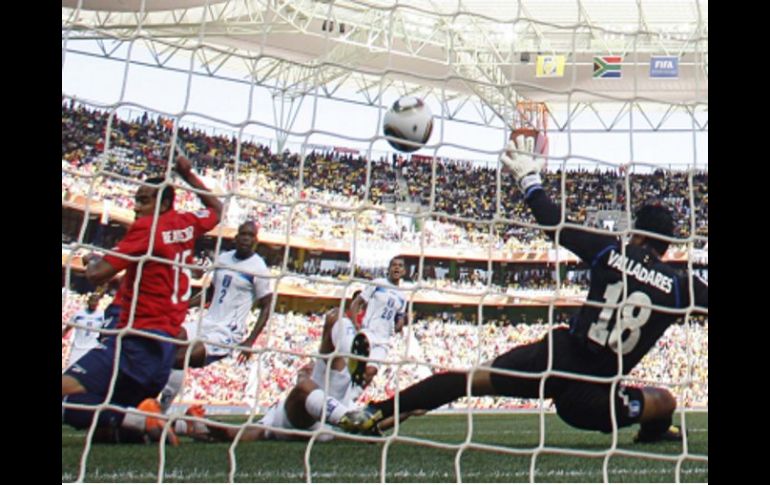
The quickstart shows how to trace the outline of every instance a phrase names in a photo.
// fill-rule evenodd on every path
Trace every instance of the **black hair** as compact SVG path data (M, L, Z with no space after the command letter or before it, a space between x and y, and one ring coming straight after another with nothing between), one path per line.
M259 232L259 227L256 221L250 219L243 222L238 226L238 230L240 230L240 227L247 225L249 225L254 229L255 233L255 234Z
M167 185L163 190L161 194L161 202L169 201L171 207L173 207L175 192L173 186ZM164 177L153 177L145 179L144 183L158 185L166 181Z
M665 236L672 237L674 234L674 221L671 211L663 205L658 203L646 204L636 211L635 218L634 228ZM671 244L667 241L647 237L646 244L655 250L662 256Z

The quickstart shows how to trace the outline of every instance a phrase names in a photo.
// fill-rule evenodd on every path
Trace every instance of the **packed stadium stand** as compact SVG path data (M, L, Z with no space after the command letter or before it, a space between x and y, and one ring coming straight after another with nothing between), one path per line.
M303 186L299 198L338 207L356 206L366 199L376 206L397 201L409 204L418 212L429 210L432 164L419 157L371 160L371 189L366 191L367 159L350 153L312 151L302 161L296 152L272 153L267 145L242 142L237 177L234 172L235 138L181 126L179 143L218 192L235 191L244 196L231 199L223 225L231 228L248 218L260 222L260 239L269 234L284 235L289 225L289 204L297 194L299 167L303 166ZM467 313L454 313L442 289L480 295L488 289L501 295L552 296L557 287L557 271L549 262L498 267L488 281L486 267L466 267L445 269L440 262L426 265L421 280L413 263L412 284L419 282L432 306L417 311L403 337L395 338L389 356L394 362L411 357L436 367L404 365L399 369L401 387L441 369L470 367L508 348L535 339L548 330L541 313L527 321L527 314L497 312L479 324ZM475 248L547 252L550 246L540 231L516 225L499 225L491 236L484 226L453 221L452 216L488 220L495 216L495 170L469 161L443 160L437 162L435 211L444 214L419 225L412 220L372 209L358 213L358 232L353 231L356 213L313 204L301 205L292 214L290 234L316 241L335 241L349 244L354 237L376 247L393 248L423 244L438 248ZM112 117L110 149L105 153L104 140L109 113L69 101L62 104L62 211L74 211L81 216L85 197L99 204L101 220L87 236L97 245L110 246L110 224L119 232L127 221L137 180L161 174L173 126L169 120L146 113L132 118ZM181 401L266 408L293 384L297 371L310 361L285 352L314 353L322 324L321 311L337 303L326 300L312 310L293 311L283 301L259 340L260 366L238 367L231 357L207 368L190 370ZM688 407L708 407L708 320L703 318L670 328L632 375L632 379L688 384L674 387ZM659 172L629 175L632 205L656 198L674 208L681 238L690 237L690 183L694 195L695 235L708 237L708 172ZM626 204L623 170L579 170L566 172L565 189L567 213L578 222L606 229L621 229L625 221L616 217ZM289 269L292 276L282 278L282 284L329 296L351 275L350 260L336 259L320 247L321 257L307 258ZM588 284L586 267L574 264L560 274L559 294L584 299ZM510 179L503 180L502 216L516 221L534 222ZM395 367L388 367L365 393L368 399L393 395ZM529 401L489 397L473 399L473 407L503 409L531 406ZM357 260L352 276L367 279L384 276L383 262ZM63 322L85 305L86 294L71 293L63 310ZM561 188L561 172L552 170L546 178L548 192L558 201ZM194 210L199 204L194 194L178 190L177 207ZM207 266L215 256L213 246L199 249L197 262ZM62 244L76 240L80 218L67 230L63 229ZM125 178L101 177L93 185L88 175L105 169ZM267 258L274 274L279 276L283 249L276 258ZM707 244L705 262L695 270L707 279ZM68 339L62 339L62 363L66 362ZM469 400L460 400L453 407L466 407ZM407 191L401 190L400 178L406 180ZM702 240L694 240L694 247L703 249ZM568 305L560 315L566 322ZM692 350L689 357L682 351L688 346Z

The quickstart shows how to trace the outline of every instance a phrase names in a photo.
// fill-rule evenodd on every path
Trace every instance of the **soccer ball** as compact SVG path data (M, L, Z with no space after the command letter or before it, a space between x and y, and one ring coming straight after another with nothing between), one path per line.
M399 139L400 140L389 139L387 140L394 149L407 153L417 151L431 136L433 124L431 111L421 98L406 96L398 99L387 112L384 117L383 129L385 135Z

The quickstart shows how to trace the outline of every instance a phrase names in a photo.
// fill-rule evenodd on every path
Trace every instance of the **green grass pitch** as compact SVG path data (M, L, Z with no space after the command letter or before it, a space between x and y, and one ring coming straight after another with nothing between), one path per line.
M540 442L540 427L538 414L494 414L477 414L473 419L472 444L458 455L457 449L443 449L395 440L387 447L385 480L389 482L456 482L458 465L463 482L529 482L533 455ZM546 414L544 448L536 455L534 480L538 482L603 482L604 457L576 456L570 452L604 452L612 446L612 436L573 429L552 414ZM310 478L313 482L379 482L384 443L362 443L345 439L337 439L331 442L314 443L309 454ZM235 453L236 464L235 482L306 482L305 457L307 442L264 441L238 444ZM160 462L159 445L149 445L93 445L88 455L84 482L157 482ZM618 454L611 456L606 466L610 482L672 482L676 480L676 461L622 455L627 452L653 454L675 459L683 454L682 443L633 444L632 438L637 426L620 430L617 442ZM198 443L184 438L179 448L166 447L163 482L227 482L230 475L229 444ZM468 432L467 416L463 415L432 415L412 419L402 424L398 436L428 440L455 446L465 443ZM62 432L62 483L78 479L85 434L63 425ZM708 414L704 412L687 412L687 454L708 457ZM708 462L690 457L682 460L679 479L684 482L708 482ZM475 447L472 445L504 447L515 454Z

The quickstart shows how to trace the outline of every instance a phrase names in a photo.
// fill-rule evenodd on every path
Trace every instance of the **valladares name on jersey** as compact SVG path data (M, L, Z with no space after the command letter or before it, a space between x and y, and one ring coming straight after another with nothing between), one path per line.
M164 231L162 231L162 236L164 244L168 244L183 243L192 240L194 236L194 230L193 226L189 226L183 229Z
M641 262L630 260L612 250L608 259L608 266L620 271L624 271L627 275L632 276L641 283L653 286L666 293L670 293L673 286L673 279L654 270L646 268Z

